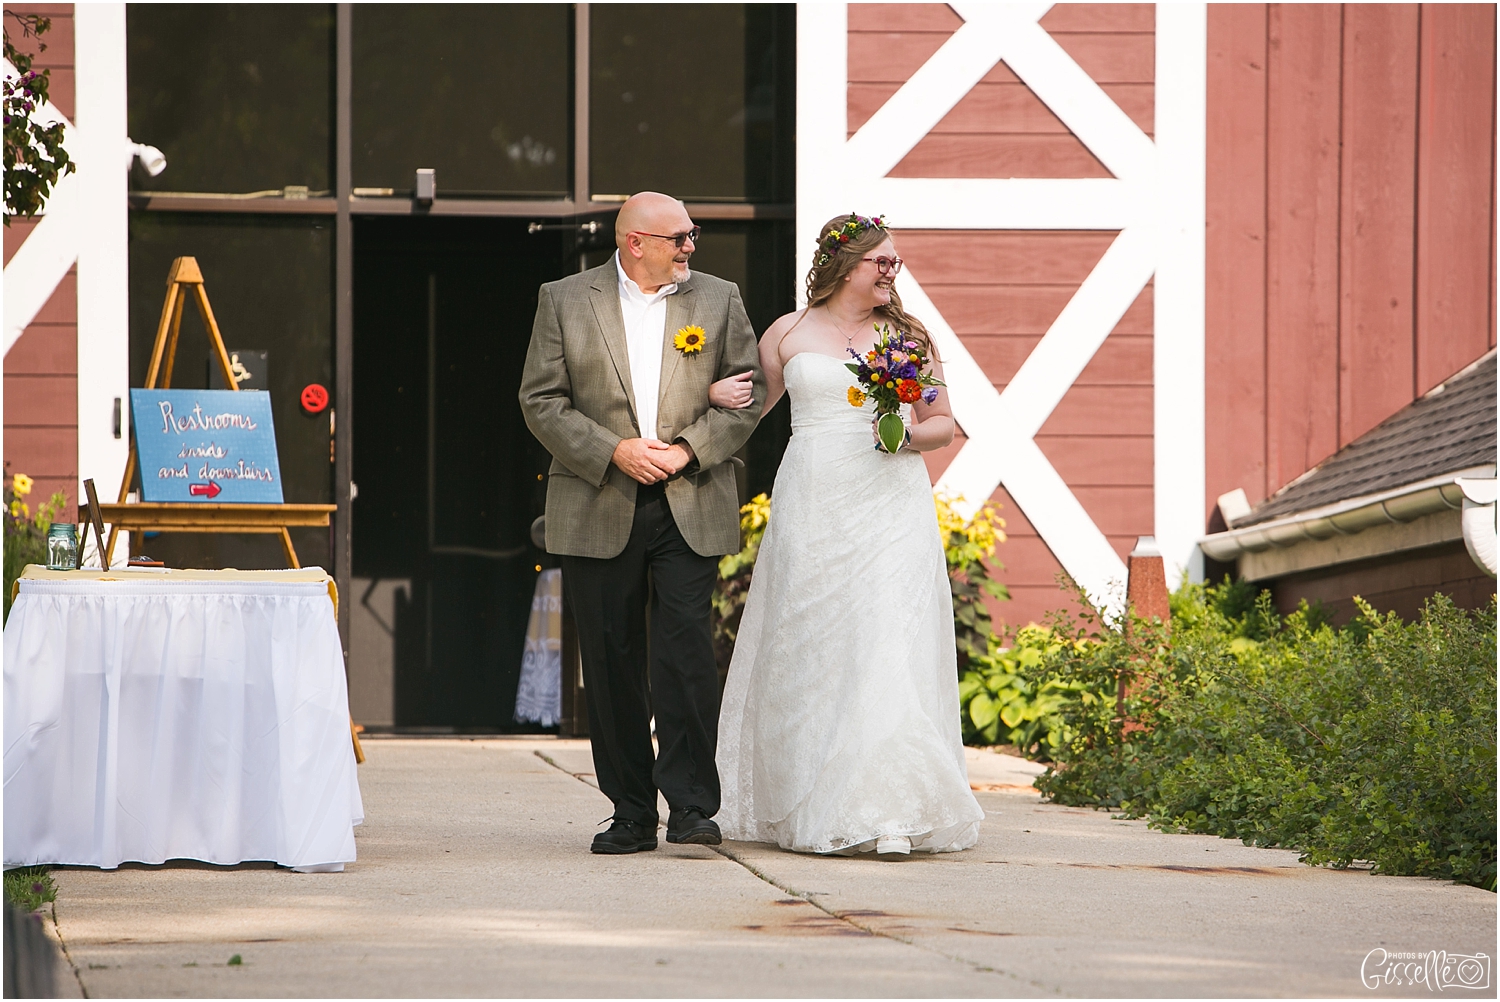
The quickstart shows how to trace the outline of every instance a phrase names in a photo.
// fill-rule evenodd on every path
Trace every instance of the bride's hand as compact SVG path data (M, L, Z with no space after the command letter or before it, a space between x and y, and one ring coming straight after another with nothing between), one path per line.
M750 370L715 382L710 386L708 394L710 403L717 407L727 409L742 409L751 405L753 401L754 387L753 383L754 373Z

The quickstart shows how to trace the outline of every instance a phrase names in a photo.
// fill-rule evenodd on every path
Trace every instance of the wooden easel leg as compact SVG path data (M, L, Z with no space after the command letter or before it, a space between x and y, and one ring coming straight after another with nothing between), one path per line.
M365 756L362 750L362 746L353 721L351 716L350 723L350 730L353 746L355 756L356 764L363 764L365 760Z
M132 441L129 450L126 469L122 480L117 503L122 504L126 503L136 467L137 461L136 447L132 436Z
M176 353L178 349L180 330L185 309L185 292L179 298L173 313L171 326L165 351L163 365L158 386L165 388L170 387L175 364ZM193 287L201 293L202 285Z
M196 302L200 315L208 332L225 380L226 389L238 390L239 386L234 377L225 345L203 285L195 285Z
M291 568L296 569L300 569L300 565L288 530L285 526L280 529L281 539Z
M179 324L183 297L182 286L172 281L169 285L153 347L152 355L145 382L145 388L155 388L161 366L169 332L174 326L174 315Z

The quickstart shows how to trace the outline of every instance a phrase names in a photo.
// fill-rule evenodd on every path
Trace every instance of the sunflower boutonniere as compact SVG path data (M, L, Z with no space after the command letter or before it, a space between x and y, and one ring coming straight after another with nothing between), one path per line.
M703 349L706 339L706 333L702 327L695 325L689 325L678 330L674 337L674 345L682 354L688 354L699 352Z

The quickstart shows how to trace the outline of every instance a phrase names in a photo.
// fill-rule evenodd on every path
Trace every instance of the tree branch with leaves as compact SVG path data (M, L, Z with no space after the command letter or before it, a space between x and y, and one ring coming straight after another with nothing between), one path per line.
M8 63L3 86L4 141L5 225L9 226L13 215L30 219L40 213L60 179L77 168L63 147L64 127L61 122L46 123L36 120L36 114L49 101L50 69L35 71L32 67L35 54L22 51L15 43L14 26L21 39L37 39L37 55L48 48L40 39L51 27L50 18L35 14L15 12L7 9L4 13L4 56Z

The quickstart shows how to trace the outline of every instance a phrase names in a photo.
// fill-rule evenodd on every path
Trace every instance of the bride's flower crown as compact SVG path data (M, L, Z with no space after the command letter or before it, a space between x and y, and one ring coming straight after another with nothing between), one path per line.
M865 217L851 213L849 219L842 226L830 230L820 241L820 254L816 263L820 267L826 265L841 250L844 245L871 229L885 230L885 222L882 216Z

